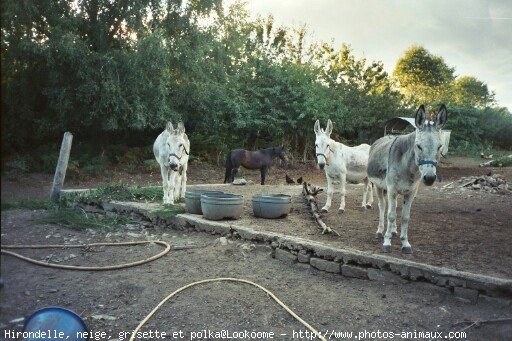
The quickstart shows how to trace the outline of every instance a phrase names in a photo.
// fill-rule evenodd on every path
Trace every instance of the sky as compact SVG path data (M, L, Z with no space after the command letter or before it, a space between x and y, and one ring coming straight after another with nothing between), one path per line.
M456 69L456 76L471 75L487 83L490 90L495 91L498 105L507 107L512 112L512 0L325 0L249 0L246 5L253 16L273 14L277 24L296 27L305 24L313 40L332 42L337 49L343 42L351 45L356 56L365 57L369 60L382 60L387 71L391 74L396 62L408 47L414 44L420 44L434 54L442 56L447 63ZM228 4L235 0L228 0Z

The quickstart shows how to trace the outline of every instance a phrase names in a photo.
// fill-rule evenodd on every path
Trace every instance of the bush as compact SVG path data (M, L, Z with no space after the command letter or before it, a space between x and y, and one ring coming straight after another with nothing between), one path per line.
M30 170L29 161L30 160L28 157L16 156L9 161L3 162L2 173L7 179L12 180L17 179L21 175L27 174Z

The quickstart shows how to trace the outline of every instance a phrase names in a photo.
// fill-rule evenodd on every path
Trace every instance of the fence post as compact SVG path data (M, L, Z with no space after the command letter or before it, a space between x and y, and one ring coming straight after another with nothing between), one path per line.
M70 132L65 132L61 146L60 153L54 177L54 179L50 197L52 201L58 202L60 196L60 192L63 185L68 164L70 153L73 136Z

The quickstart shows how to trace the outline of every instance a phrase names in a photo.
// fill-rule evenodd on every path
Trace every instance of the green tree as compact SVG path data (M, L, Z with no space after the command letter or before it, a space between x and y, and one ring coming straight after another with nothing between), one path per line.
M446 102L450 97L451 85L454 79L454 68L448 66L442 57L434 55L422 46L414 45L405 51L404 55L398 60L393 73L393 77L397 80L400 87L400 91L406 96L406 101L413 104L422 103L428 104L429 103Z
M494 93L490 91L485 83L472 76L463 76L456 79L453 85L453 101L456 105L463 106L470 106L482 108L489 106L494 103Z

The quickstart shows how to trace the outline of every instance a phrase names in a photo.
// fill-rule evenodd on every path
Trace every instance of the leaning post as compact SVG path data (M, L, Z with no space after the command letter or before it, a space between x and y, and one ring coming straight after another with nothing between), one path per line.
M60 192L63 185L68 164L72 142L73 136L70 132L65 132L61 146L60 153L54 177L50 198L53 201L58 202L60 196Z

